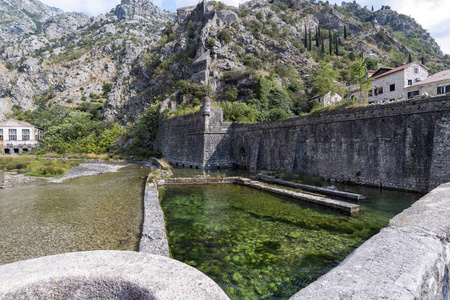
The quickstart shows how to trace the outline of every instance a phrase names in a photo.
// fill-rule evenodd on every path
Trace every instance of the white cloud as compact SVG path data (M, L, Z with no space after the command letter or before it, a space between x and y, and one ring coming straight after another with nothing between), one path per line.
M108 12L118 4L120 3L120 0L80 0L76 1L70 0L40 0L44 3L50 6L59 8L65 11L75 12L82 12L90 16L95 16L104 13Z

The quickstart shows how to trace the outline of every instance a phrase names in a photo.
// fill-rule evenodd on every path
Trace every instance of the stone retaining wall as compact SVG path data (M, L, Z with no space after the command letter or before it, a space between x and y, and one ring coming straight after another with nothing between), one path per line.
M445 157L443 162L438 155L441 148L442 143L448 143L448 133L435 131L444 126L434 127L443 117L450 116L450 95L423 100L415 100L356 108L338 109L332 112L312 114L308 116L255 124L229 123L223 122L221 109L213 107L208 115L203 112L162 121L159 128L156 146L168 161L176 165L203 168L212 168L234 166L258 170L285 170L292 173L312 175L334 180L414 191L427 192L431 187L444 182L445 178L450 178L450 169L441 167L450 161ZM439 175L433 177L431 170L440 169Z
M450 239L450 183L439 186L403 212L391 219L389 226L367 241L346 258L341 264L293 296L291 300L309 299L313 300L330 299L426 299L449 299Z

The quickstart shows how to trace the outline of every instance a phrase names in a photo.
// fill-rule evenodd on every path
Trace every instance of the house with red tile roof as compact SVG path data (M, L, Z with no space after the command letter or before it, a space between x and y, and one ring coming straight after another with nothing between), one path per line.
M419 96L432 97L444 95L450 93L450 69L435 74L424 80L416 83L410 86L406 87L407 98L410 99Z
M406 88L424 80L429 77L428 73L429 69L417 61L415 61L396 68L381 68L374 73L370 78L372 79L372 89L370 90L368 95L369 103L380 103L399 100L407 98Z

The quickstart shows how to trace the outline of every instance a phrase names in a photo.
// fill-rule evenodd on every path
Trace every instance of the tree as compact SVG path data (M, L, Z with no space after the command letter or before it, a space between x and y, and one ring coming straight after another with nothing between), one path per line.
M358 86L359 88L360 93L360 97L359 98L360 102L367 103L368 99L368 92L371 88L371 79L366 76L368 70L364 61L364 59L360 58L351 66L351 72L352 82Z
M374 12L374 8L372 4L371 11Z
M304 28L305 27L304 44L306 49L308 49L307 38L307 28L305 24Z
M329 53L331 57L332 54L332 37L331 30L329 30Z
M311 49L312 45L312 40L311 33L311 29L309 29L309 36L308 45L309 43L308 48L308 50L311 51L312 47Z
M408 58L408 63L411 63L412 61L411 53L409 53Z
M344 39L347 39L347 29L345 25L344 26Z
M324 46L324 41L322 37L321 42L321 52L324 53L325 53Z
M320 61L318 68L312 76L312 82L313 92L323 96L329 92L333 94L337 92L341 92L341 87L334 81L337 76L330 65L324 61Z
M335 37L335 52L336 56L339 56L339 52L338 39L339 38Z

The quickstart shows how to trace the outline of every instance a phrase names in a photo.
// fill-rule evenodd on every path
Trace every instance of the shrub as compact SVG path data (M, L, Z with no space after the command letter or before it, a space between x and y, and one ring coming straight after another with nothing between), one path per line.
M225 29L222 29L218 34L218 36L219 40L225 44L229 44L227 43L231 42L232 38L229 32Z

